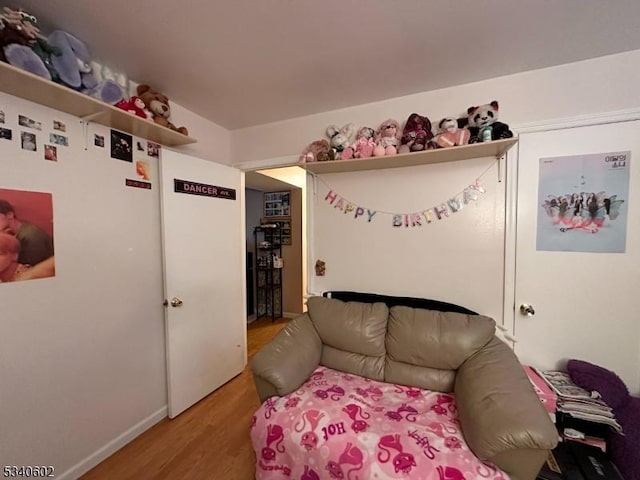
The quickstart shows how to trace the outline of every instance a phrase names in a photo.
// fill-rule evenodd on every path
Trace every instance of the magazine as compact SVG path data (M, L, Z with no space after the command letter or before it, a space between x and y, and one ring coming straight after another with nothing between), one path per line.
M599 397L598 392L590 392L574 384L567 372L546 370L542 371L534 368L534 370L549 386L558 395L557 411L565 413L574 418L609 426L619 433L623 433L620 425L616 419L612 409L603 401Z
M567 373L559 371L552 371L548 370L542 371L535 369L535 370L555 392L560 398L587 399L592 399L594 398L590 392L576 385L572 382L570 377Z

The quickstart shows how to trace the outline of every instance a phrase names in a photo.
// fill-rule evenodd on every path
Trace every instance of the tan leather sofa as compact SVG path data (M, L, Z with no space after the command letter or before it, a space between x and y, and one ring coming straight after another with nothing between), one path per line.
M344 302L334 299L314 297L308 300L308 312L290 322L272 341L256 354L252 362L254 379L261 402L272 396L283 396L299 388L319 365L381 381L455 394L461 429L468 445L479 459L491 461L516 480L534 479L551 449L556 446L558 434L543 407L512 350L495 336L495 322L489 317L398 306L389 308L383 303Z

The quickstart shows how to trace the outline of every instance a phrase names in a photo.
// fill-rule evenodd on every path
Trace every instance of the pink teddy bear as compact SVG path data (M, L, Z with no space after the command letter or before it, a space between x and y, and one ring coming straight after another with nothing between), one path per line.
M399 123L391 118L382 123L376 134L376 146L373 152L374 156L395 155L397 152L397 147L400 141L402 132L401 132Z
M341 153L341 159L362 158L372 157L373 151L376 145L374 138L375 133L373 129L368 127L362 127L358 132L355 142L348 147Z

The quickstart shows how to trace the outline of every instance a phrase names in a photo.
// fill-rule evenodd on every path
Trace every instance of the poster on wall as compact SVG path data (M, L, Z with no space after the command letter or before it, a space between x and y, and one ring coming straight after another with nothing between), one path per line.
M627 214L631 151L546 158L539 159L539 178L537 224L537 251L547 251L625 253L626 244Z
M5 283L51 277L55 276L55 265L53 231L54 230L52 193L6 189L0 188L0 284Z
M133 143L132 136L115 130L111 130L111 157L117 159L129 162L133 162Z

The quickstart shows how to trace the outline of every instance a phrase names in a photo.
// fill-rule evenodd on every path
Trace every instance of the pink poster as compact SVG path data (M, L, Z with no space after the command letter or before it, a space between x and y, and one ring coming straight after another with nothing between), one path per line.
M54 230L52 194L48 193L7 189L0 188L0 283L5 283L51 277L55 276L55 263L53 234Z

